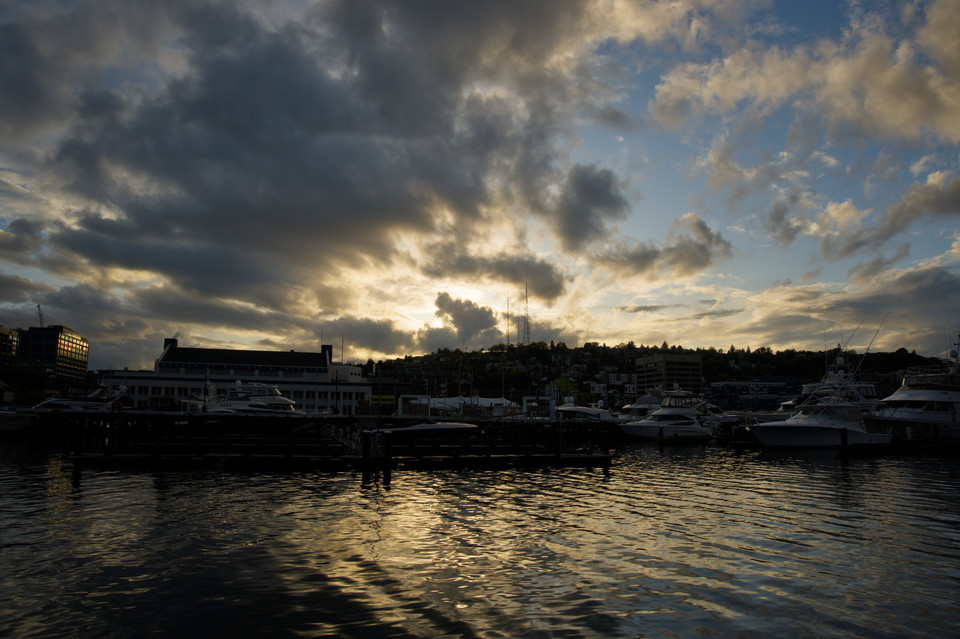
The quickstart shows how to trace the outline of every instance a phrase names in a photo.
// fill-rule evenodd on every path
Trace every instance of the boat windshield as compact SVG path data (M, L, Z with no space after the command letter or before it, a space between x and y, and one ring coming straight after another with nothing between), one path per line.
M650 417L650 421L657 422L669 422L673 423L682 422L696 423L696 420L691 417L685 415L669 414L655 414Z
M691 408L697 400L692 395L686 394L684 395L668 395L663 398L661 402L661 407L668 408Z
M856 421L857 411L856 407L850 406L822 405L812 405L799 407L792 417L799 419L825 419L847 421Z

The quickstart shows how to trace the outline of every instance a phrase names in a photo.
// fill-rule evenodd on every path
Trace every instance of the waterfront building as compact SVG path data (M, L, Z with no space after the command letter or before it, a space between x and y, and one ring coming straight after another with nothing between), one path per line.
M0 327L0 379L8 381L12 379L15 373L16 365L16 358L19 335L19 330Z
M700 353L676 353L671 352L656 354L636 359L637 388L646 391L658 388L665 390L671 390L678 386L683 390L698 395L703 391L702 366Z
M344 415L368 413L371 396L371 385L362 377L361 366L332 363L332 345L322 345L321 352L261 351L180 347L177 338L164 339L164 348L152 371L113 370L101 372L101 383L111 387L125 386L137 409L179 410L181 402L191 396L202 397L208 383L221 393L237 381L262 383L277 386L283 395L297 403L297 410L305 412L328 412Z
M89 352L89 347L87 338L62 325L50 325L17 330L16 343L12 346L16 354L15 375L17 383L23 386L49 388L64 388L82 383L86 377ZM5 344L4 349L10 348L10 344Z

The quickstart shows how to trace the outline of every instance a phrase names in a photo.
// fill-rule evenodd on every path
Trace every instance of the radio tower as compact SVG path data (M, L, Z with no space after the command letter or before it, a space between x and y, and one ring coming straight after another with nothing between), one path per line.
M509 350L510 344L511 323L510 310L510 300L508 295L507 301L506 324L506 346Z
M530 323L528 303L528 286L525 278L524 312L524 345L530 345Z

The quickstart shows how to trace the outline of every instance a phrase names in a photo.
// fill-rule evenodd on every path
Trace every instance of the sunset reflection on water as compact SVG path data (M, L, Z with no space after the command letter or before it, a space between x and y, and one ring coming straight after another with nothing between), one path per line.
M0 470L2 508L9 516L4 538L1 623L14 637L59 633L81 624L93 635L138 628L164 635L211 626L244 634L315 636L374 633L378 636L574 636L805 635L923 636L957 634L960 606L949 596L960 568L960 462L956 459L776 457L711 448L667 449L640 447L620 451L608 476L599 470L395 472L390 483L350 473L240 474L201 472L128 473L84 471L78 482L69 463L60 458L32 462L8 457Z

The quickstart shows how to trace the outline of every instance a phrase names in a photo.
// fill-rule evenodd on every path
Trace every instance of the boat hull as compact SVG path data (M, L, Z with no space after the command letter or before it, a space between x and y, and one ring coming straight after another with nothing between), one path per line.
M779 448L839 448L872 446L880 446L890 444L892 439L889 434L870 433L843 427L830 427L777 422L777 423L753 425L747 428L764 447Z
M621 431L624 435L632 439L647 441L670 441L701 442L710 440L713 435L707 428L690 425L674 425L666 423L660 424L654 423L634 422L620 425Z

